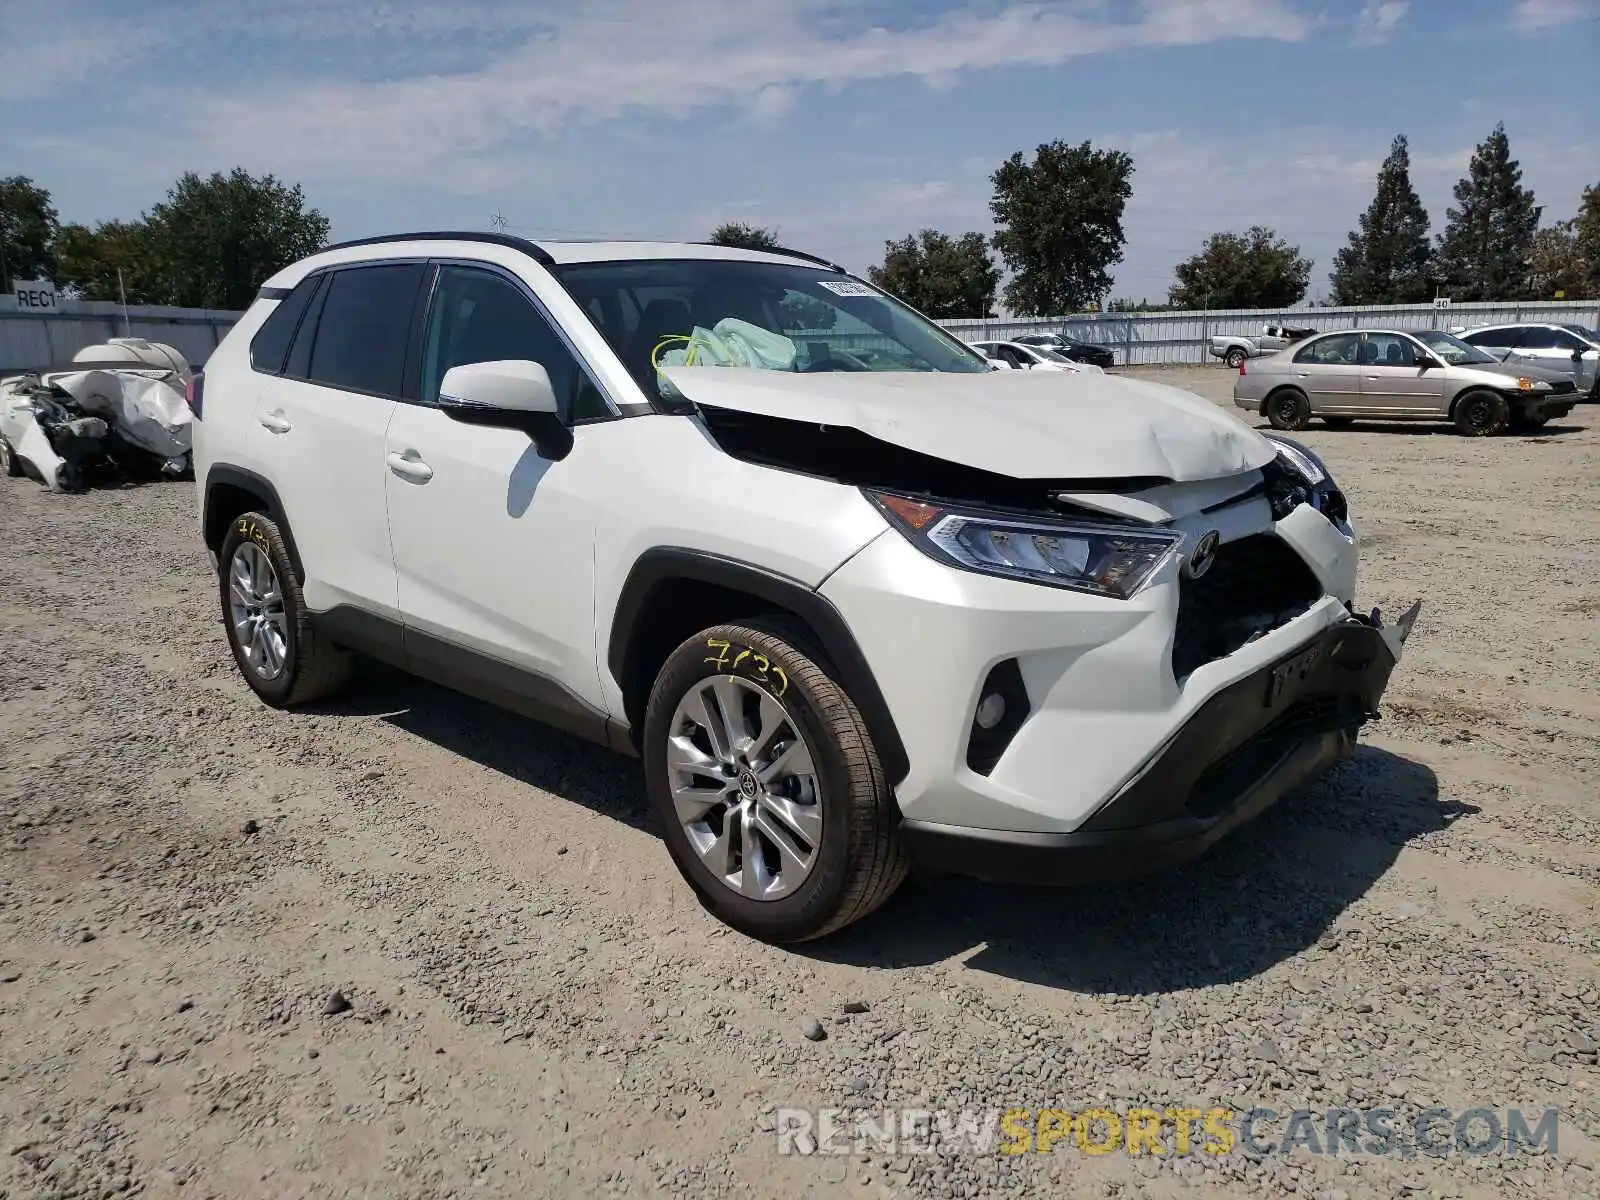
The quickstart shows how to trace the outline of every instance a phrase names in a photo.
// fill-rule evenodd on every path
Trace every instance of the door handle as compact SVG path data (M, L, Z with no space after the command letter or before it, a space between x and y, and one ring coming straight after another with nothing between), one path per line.
M425 483L433 477L433 470L422 460L419 453L413 449L402 453L389 453L386 458L387 464L394 473L414 482Z
M260 424L274 434L283 434L289 432L292 428L292 424L280 410L269 413L261 414L258 419Z

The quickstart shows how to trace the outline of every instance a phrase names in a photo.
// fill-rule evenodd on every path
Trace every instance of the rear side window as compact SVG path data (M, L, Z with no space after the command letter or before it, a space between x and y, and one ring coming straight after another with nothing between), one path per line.
M288 350L296 329L316 287L318 280L313 277L303 281L284 298L269 315L250 343L250 360L254 370L277 375L283 371Z
M1493 329L1473 333L1465 336L1461 339L1472 345L1482 348L1488 347L1507 348L1514 344L1518 334L1517 329Z
M1342 334L1323 338L1306 345L1295 354L1293 362L1330 365L1355 365L1357 357L1356 353L1359 342L1359 334Z
M421 262L341 269L331 274L316 325L306 378L320 385L388 397L401 396L413 311L426 267Z

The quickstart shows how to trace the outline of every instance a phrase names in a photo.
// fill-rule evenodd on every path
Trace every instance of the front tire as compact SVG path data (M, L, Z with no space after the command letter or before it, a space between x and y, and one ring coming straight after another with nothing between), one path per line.
M1471 392L1463 396L1457 401L1454 413L1454 422L1458 431L1465 437L1495 436L1504 433L1510 423L1510 410L1506 399L1497 393L1485 390Z
M237 665L246 682L265 703L278 709L309 702L334 693L347 681L351 665L350 653L320 637L312 625L279 526L260 512L247 512L233 519L219 555L219 596L226 633Z
M685 641L670 655L655 681L646 709L642 747L649 801L675 863L704 906L723 922L752 937L771 942L794 942L825 936L869 914L892 895L908 871L894 800L865 723L824 656L812 647L803 627L789 620L764 619L712 627Z
M1311 405L1305 394L1293 388L1286 388L1272 394L1265 403L1266 415L1273 428L1282 431L1297 431L1303 429L1311 419Z
M9 442L4 438L0 436L0 468L6 477L16 478L24 475L24 471L20 460Z

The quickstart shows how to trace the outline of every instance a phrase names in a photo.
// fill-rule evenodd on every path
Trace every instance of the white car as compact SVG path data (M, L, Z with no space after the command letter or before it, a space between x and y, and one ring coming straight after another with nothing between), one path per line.
M1006 341L968 342L970 347L1003 369L1035 370L1089 374L1104 373L1102 368L1093 364L1079 362L1069 359L1048 346L1030 345Z
M286 707L330 693L356 651L637 755L670 854L703 903L728 924L763 939L798 940L832 932L883 903L914 861L986 877L1073 883L1183 860L1351 752L1358 727L1375 712L1415 612L1389 627L1353 609L1357 541L1327 467L1294 443L1270 441L1218 406L1170 387L1091 374L998 371L936 326L842 269L804 255L679 244L536 244L500 234L415 234L335 246L276 274L218 348L193 388L200 530L216 560L223 625L242 676L266 703Z
M1530 366L1571 376L1578 391L1593 400L1600 400L1600 331L1580 324L1514 323L1453 330L1460 339L1513 368Z

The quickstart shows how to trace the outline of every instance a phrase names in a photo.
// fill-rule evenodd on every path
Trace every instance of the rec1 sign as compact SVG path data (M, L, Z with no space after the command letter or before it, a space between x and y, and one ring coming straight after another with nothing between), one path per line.
M51 313L59 311L59 296L55 286L47 282L31 282L17 281L13 284L17 310L23 312Z

